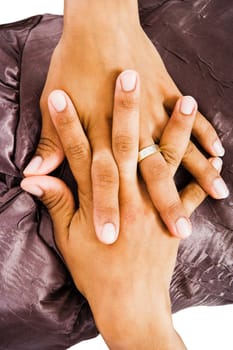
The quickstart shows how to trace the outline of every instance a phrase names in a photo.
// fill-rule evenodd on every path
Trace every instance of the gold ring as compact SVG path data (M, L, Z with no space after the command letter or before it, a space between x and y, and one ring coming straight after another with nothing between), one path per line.
M138 154L138 162L140 162L144 159L151 155L156 154L154 153L160 152L160 150L159 145L155 144L148 146L140 150Z

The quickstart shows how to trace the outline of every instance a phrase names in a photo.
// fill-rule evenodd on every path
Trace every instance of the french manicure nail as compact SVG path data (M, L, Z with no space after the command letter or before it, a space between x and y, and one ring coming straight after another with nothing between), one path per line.
M182 96L180 107L180 112L185 115L191 115L193 113L194 109L196 106L196 102L194 98L190 96L184 96L183 98Z
M225 152L225 149L224 149L222 144L220 140L216 140L213 145L213 149L216 154L216 155L221 157L224 156Z
M42 189L38 186L34 184L28 184L22 183L21 185L22 189L37 197L42 197L44 193Z
M212 159L211 162L211 163L216 170L220 172L222 168L223 162L221 158L215 157L217 158Z
M111 223L106 223L103 227L101 235L101 240L106 244L111 244L115 242L116 238L116 231L115 226Z
M67 103L65 97L62 93L58 91L53 91L50 96L50 100L53 106L57 112L61 112L64 111L67 105Z
M29 164L28 164L26 168L25 168L23 173L26 174L31 174L36 173L39 169L43 161L42 157L40 156L37 156L33 157Z
M131 70L128 70L122 73L120 78L121 82L122 90L126 92L129 92L134 90L136 86L137 79L137 75L135 71Z
M180 238L186 238L191 235L192 231L192 228L189 220L184 217L180 217L176 222L176 228Z
M229 195L229 191L225 183L222 178L218 178L214 180L213 185L215 192L219 199L223 199L228 197Z

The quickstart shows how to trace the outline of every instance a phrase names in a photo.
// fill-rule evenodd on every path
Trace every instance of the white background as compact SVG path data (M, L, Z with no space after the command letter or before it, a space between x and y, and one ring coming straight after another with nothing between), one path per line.
M185 342L189 350L233 350L233 342L232 338L233 324L233 306L225 306L223 307L215 307L209 308L205 307L193 308L180 312L173 317L175 326L177 330L181 335ZM5 1L1 0L0 23L6 23L21 19L36 14L48 13L61 14L63 13L63 0L9 0ZM106 346L99 336L97 339L82 343L72 347L72 350L107 350Z

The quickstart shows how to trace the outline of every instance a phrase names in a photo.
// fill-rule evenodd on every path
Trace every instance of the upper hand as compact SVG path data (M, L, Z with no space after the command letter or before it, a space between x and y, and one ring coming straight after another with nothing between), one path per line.
M41 137L33 164L30 168L25 169L24 175L47 174L60 164L64 157L64 151L55 129L51 121L47 101L49 93L55 89L63 89L69 94L77 110L90 142L92 151L92 162L91 169L93 188L93 204L95 229L100 238L104 223L112 223L118 231L119 225L119 211L118 194L119 176L117 166L111 148L111 129L113 105L114 83L119 71L129 67L137 70L140 74L142 81L141 115L139 145L140 149L160 140L162 132L168 120L167 108L172 110L177 99L181 94L167 72L157 51L139 26L121 22L121 26L102 29L96 26L93 19L92 28L94 35L86 29L84 40L76 39L72 33L64 33L53 55L45 88L41 100L41 106L43 121ZM180 147L178 142L174 148L168 148L165 142L163 149L163 154L169 167L164 162L156 163L156 157L152 156L140 164L140 169L154 205L159 211L171 233L181 237L183 232L177 232L175 224L179 218L186 217L186 213L175 187L171 179L180 160ZM215 185L220 178L217 172L195 146L190 142L183 158L183 164L199 182L204 190L215 198L223 198L228 194L223 182L221 191ZM193 133L206 151L213 155L222 155L223 150L217 151L215 146L220 142L209 122L198 112L193 129ZM132 76L131 72L127 72L121 83L126 90L133 90L135 80ZM120 103L122 109L134 109L135 101L128 98L130 91L124 95ZM108 35L104 34L108 29ZM166 188L166 196L163 194ZM126 137L125 143L129 142Z

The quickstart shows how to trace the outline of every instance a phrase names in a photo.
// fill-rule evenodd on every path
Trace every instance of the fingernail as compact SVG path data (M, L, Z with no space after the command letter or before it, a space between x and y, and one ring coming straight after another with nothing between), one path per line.
M196 106L196 102L194 98L190 96L184 96L183 98L182 96L180 107L180 112L185 115L191 115L193 113L194 109Z
M218 178L214 180L213 185L215 192L219 199L223 199L228 197L229 195L229 191L225 183L222 178Z
M32 174L36 172L37 172L41 165L43 161L42 157L40 156L37 156L33 157L29 164L27 166L24 170L23 173L26 174Z
M224 156L225 152L225 149L224 149L222 144L220 140L219 139L215 141L213 145L213 149L217 156L221 156L220 157Z
M116 238L116 231L115 226L111 223L106 223L103 227L101 235L101 240L106 244L111 244L115 242Z
M191 235L192 231L192 228L189 220L184 217L180 218L176 221L176 228L178 233L181 238L186 238Z
M64 111L67 105L67 103L65 97L61 92L55 91L50 94L50 100L53 106L57 112L61 112Z
M21 185L22 189L31 194L37 197L42 197L44 193L42 189L38 186L34 184L28 184L22 183Z
M134 90L136 86L137 79L137 75L135 71L131 70L129 70L122 73L120 78L121 82L122 90L126 92L129 92Z
M215 169L219 172L221 171L223 163L222 159L217 157L217 158L212 159L211 162L211 163Z

